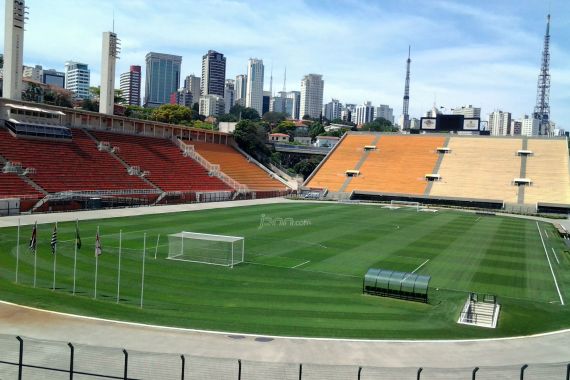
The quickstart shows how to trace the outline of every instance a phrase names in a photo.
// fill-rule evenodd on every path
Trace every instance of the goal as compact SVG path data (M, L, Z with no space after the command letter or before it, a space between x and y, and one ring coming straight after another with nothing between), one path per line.
M184 232L168 235L169 244L168 259L217 265L232 267L244 261L245 254L244 250L245 246L245 241L243 237L207 234L182 231Z
M420 211L421 206L422 205L418 202L405 201L391 200L389 208L394 209L402 208L403 207L407 207L416 209L416 211Z

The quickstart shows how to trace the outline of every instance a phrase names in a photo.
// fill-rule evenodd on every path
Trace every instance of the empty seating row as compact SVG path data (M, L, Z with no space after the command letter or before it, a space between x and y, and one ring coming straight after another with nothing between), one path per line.
M13 173L4 173L0 172L0 198L21 197L43 197L43 194L38 191L27 183L20 179L18 175Z
M64 141L23 138L14 138L5 128L0 128L0 154L10 161L20 162L24 168L34 168L36 172L27 176L50 193L66 191L109 190L152 189L149 185L136 176L130 176L122 165L108 153L99 151L95 142L82 130L74 129L72 141Z
M420 195L424 194L427 184L425 175L432 172L438 158L437 148L445 144L445 138L440 136L411 136L383 135L376 144L377 150L370 151L360 169L360 174L351 180L345 191L357 190Z
M198 153L211 163L220 165L220 170L238 182L247 186L250 190L259 191L286 190L286 186L279 181L271 177L271 175L252 162L249 162L245 156L232 147L227 145L191 141L187 143L193 145Z
M141 136L125 135L100 131L91 133L100 141L107 141L114 147L118 148L117 155L129 165L134 166L139 166L141 170L150 172L146 178L165 191L231 191L230 187L218 178L210 175L200 164L190 158L184 157L181 151L174 143L165 139Z

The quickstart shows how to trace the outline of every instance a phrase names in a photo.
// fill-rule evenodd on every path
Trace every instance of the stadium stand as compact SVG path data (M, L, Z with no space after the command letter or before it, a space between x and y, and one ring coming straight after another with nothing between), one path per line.
M432 189L429 195L436 196L487 199L499 199L505 202L518 203L518 187L512 184L514 179L520 176L521 160L515 153L522 148L522 139L467 137L452 137L447 145L452 151L446 154L441 164L439 173L442 179L433 183Z
M28 197L40 197L44 195L35 189L31 186L22 180L17 174L13 173L4 173L0 172L0 198L21 197L23 196Z
M220 165L220 170L224 173L240 183L247 186L249 190L260 191L286 190L286 186L278 180L272 178L270 174L252 162L249 162L246 157L229 145L191 141L187 144L193 145L196 151L203 157L211 163Z
M91 133L100 141L107 141L110 145L119 149L116 154L130 166L139 166L141 170L150 172L146 178L166 192L181 191L185 192L192 191L232 191L230 187L216 177L211 176L202 166L190 158L184 157L179 148L168 139L120 134L96 131Z
M51 193L70 191L103 190L119 190L150 189L151 187L136 176L130 176L122 165L107 153L99 151L94 141L89 138L83 130L73 129L73 141L64 141L18 138L13 137L6 129L0 127L0 154L8 160L22 163L23 167L35 168L35 172L27 176L47 191Z
M531 204L541 202L559 204L570 204L570 187L569 160L568 149L566 140L557 140L529 139L527 149L533 152L527 159L526 170L526 177L532 181L531 185L525 188L525 203Z
M370 152L360 169L361 174L351 180L345 191L359 190L423 195L427 184L425 175L432 172L438 158L437 147L443 145L446 137L436 136L408 136L384 135L378 141L376 151Z
M364 154L364 146L372 144L377 137L375 134L347 134L331 152L317 170L308 180L305 184L306 187L313 188L327 188L329 192L338 192L343 185L346 179L346 170L353 170Z

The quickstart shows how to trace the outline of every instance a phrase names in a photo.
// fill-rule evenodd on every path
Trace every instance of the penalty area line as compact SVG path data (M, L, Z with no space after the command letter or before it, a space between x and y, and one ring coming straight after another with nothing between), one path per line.
M413 271L411 272L412 274L419 270L421 268L427 263L431 260L429 259L428 259L424 262Z
M296 265L290 268L293 269L297 268L308 263L310 263L310 260L308 260L300 264Z
M560 299L561 305L565 305L564 301L561 294L557 281L556 277L553 270L552 266L542 235L538 222L536 222L537 227L539 234L544 250L550 269L554 282L557 291Z
M560 262L557 256L556 252L554 248L551 248L555 258L558 264L560 264Z

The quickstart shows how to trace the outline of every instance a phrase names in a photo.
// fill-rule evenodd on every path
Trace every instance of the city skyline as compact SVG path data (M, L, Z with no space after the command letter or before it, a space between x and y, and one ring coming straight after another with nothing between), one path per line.
M408 45L412 45L413 57L410 116L419 117L434 102L449 109L470 103L482 108L484 116L498 108L512 112L514 117L532 113L535 102L537 76L540 68L540 57L548 7L540 1L519 2L507 1L497 4L484 0L476 6L453 1L431 1L419 7L412 1L378 5L369 1L334 2L326 7L312 1L293 1L278 15L274 14L277 2L223 2L219 4L199 4L193 1L177 1L168 6L140 0L123 4L102 0L95 5L87 1L76 1L82 10L92 15L88 25L69 15L72 9L66 2L29 0L30 19L27 25L24 63L62 70L64 61L73 60L87 63L91 70L91 85L100 85L100 33L111 29L113 10L115 14L115 29L122 42L121 60L117 62L117 74L128 71L130 65L144 65L144 57L150 50L183 56L182 76L200 72L202 55L210 49L222 52L228 59L227 80L246 73L248 57L257 56L275 68L274 81L282 83L281 67L287 66L288 89L299 90L302 77L311 72L322 74L325 81L324 100L337 99L344 103L362 104L365 100L393 106L395 116L399 117ZM552 119L559 127L568 128L570 90L569 45L570 38L569 3L553 1L550 8L552 15L552 82L551 99ZM185 13L199 6L201 18L182 23ZM139 30L139 17L145 18L145 30ZM52 26L61 22L67 23L64 31ZM173 19L167 24L162 23L165 14ZM171 27L181 29L176 33L170 33ZM337 41L332 50L330 45L332 40Z

